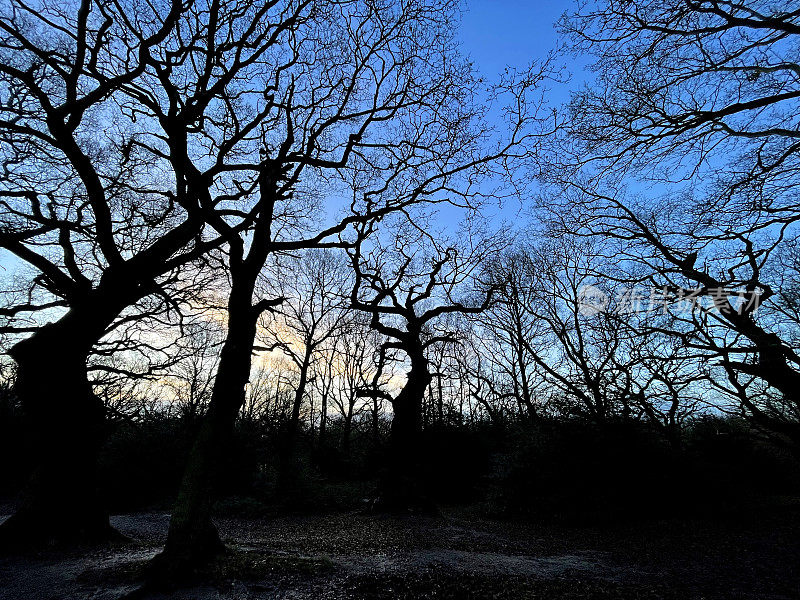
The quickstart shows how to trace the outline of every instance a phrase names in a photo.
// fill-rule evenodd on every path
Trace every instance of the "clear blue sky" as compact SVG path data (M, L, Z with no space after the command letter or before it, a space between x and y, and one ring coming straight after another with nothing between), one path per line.
M554 26L563 13L574 10L576 0L465 0L466 9L461 23L460 34L462 52L471 58L475 66L489 81L493 80L508 67L524 69L532 62L541 62L558 44L559 38ZM550 84L547 99L549 105L558 106L567 102L569 98L569 91L574 85L574 78L572 84ZM491 211L494 217L503 220L516 220L522 205L510 202L499 212ZM569 65L571 71L576 68L580 79L580 67Z
M501 72L506 65L524 67L533 60L543 58L557 44L557 37L553 25L564 12L573 8L573 0L466 0L467 9L463 19L461 35L464 52L473 58L477 67L488 76Z

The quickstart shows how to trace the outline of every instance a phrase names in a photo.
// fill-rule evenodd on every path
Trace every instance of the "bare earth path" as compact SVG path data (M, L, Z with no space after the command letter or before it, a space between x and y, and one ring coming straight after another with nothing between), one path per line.
M726 598L770 600L800 598L800 509L794 500L752 512L746 517L723 517L693 521L669 521L599 527L569 527L475 519L463 511L445 510L442 517L382 517L354 513L220 520L221 531L235 551L202 585L147 596L153 598L236 600L267 598L342 599L347 598L609 598ZM169 521L166 513L138 513L112 517L113 525L136 541L118 546L79 552L48 551L22 557L0 557L0 600L92 599L112 600L136 589L140 567L159 550Z

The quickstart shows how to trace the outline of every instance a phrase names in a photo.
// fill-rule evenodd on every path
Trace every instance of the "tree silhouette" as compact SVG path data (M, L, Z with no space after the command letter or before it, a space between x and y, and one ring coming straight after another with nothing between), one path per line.
M72 4L73 11L53 6L12 2L0 17L0 80L4 97L0 112L0 131L4 168L0 193L0 246L34 270L24 295L4 310L3 316L11 319L4 332L29 335L8 350L18 365L16 391L35 430L38 467L17 513L0 527L4 541L10 544L45 539L103 538L114 534L95 492L94 463L102 436L104 409L92 392L87 375L87 360L94 345L113 328L119 313L148 296L159 295L172 305L168 287L179 279L178 271L221 242L219 236L204 237L199 197L185 186L181 171L174 172L175 182L160 176L155 166L169 168L162 142L147 130L145 111L126 104L129 91L148 77L148 69L179 21L183 6L177 2L160 7L87 1Z
M351 297L351 306L371 315L371 327L390 340L383 344L384 351L400 350L408 362L405 384L396 396L371 387L362 392L366 396L380 395L391 402L393 412L387 472L383 482L377 507L383 509L424 508L427 501L420 483L422 412L424 398L433 378L428 352L435 345L457 342L452 332L436 330L437 319L455 313L467 314L481 312L489 306L496 288L492 286L475 298L458 300L456 295L469 284L481 259L495 251L497 247L485 240L474 245L472 251L460 256L454 247L444 247L432 241L428 253L424 252L424 242L431 239L414 220L408 228L399 228L391 246L378 246L364 252L368 231L363 229L354 249L349 250L355 276Z
M710 383L740 403L741 409L762 427L798 442L800 435L798 415L800 362L794 341L798 323L795 303L782 292L787 272L785 260L797 238L800 219L795 188L798 171L797 114L800 85L797 55L800 15L792 2L775 3L655 0L633 3L612 2L578 11L562 22L576 49L593 54L598 75L597 84L574 96L571 106L573 118L563 137L561 169L555 177L564 184L561 206L567 208L558 219L560 231L616 239L619 260L640 266L652 286L665 290L676 304L690 290L708 302L705 307L682 313L673 309L672 334L713 366ZM643 190L630 190L632 177L656 184Z
M192 567L223 549L211 518L214 482L222 450L230 440L251 369L251 356L260 315L284 301L279 297L255 298L257 281L270 255L308 248L346 245L346 232L356 225L369 223L422 202L445 202L450 188L469 187L477 176L504 172L509 161L528 153L528 125L536 116L522 100L538 79L529 78L515 90L504 88L516 100L510 131L498 142L481 120L482 113L473 96L479 83L451 48L454 3L440 0L395 6L332 1L326 2L273 2L240 8L237 2L214 2L208 10L185 16L185 27L180 30L182 65L207 65L209 70L190 75L190 85L166 66L158 78L176 87L177 97L190 92L186 110L213 97L217 114L191 113L202 122L203 143L217 162L203 177L217 176L227 184L228 195L217 204L208 200L207 224L225 237L230 287L227 305L227 329L209 407L190 456L178 496L165 549L158 562L166 573ZM347 197L350 203L329 223L322 222L322 207L341 207ZM235 155L237 160L224 164L221 158Z

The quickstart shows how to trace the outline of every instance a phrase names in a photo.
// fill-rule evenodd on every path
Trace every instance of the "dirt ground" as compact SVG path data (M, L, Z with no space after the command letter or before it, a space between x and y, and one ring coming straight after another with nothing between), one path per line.
M578 598L639 599L672 598L777 600L800 598L800 500L786 499L732 514L723 511L695 519L667 519L633 523L581 526L487 520L466 509L444 509L439 517L365 515L357 512L314 515L219 519L220 530L233 550L192 587L144 594L145 598L237 600L276 598L316 599L401 598L531 598L553 600ZM113 516L112 524L133 540L116 546L67 552L52 550L20 557L0 557L0 600L86 599L105 600L121 598L138 588L142 567L158 551L167 531L168 514L148 512Z

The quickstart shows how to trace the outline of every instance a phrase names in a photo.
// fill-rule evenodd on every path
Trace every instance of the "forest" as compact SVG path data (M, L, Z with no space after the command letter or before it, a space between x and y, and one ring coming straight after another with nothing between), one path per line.
M543 16L549 4L501 0L0 0L0 599L235 598L736 598L781 600L800 597L800 28L800 5L787 0L558 0L553 22ZM468 40L490 24L487 14L552 27L551 38L510 28L479 48ZM503 34L524 50L523 64L500 51ZM506 65L500 73L481 67L480 55Z

